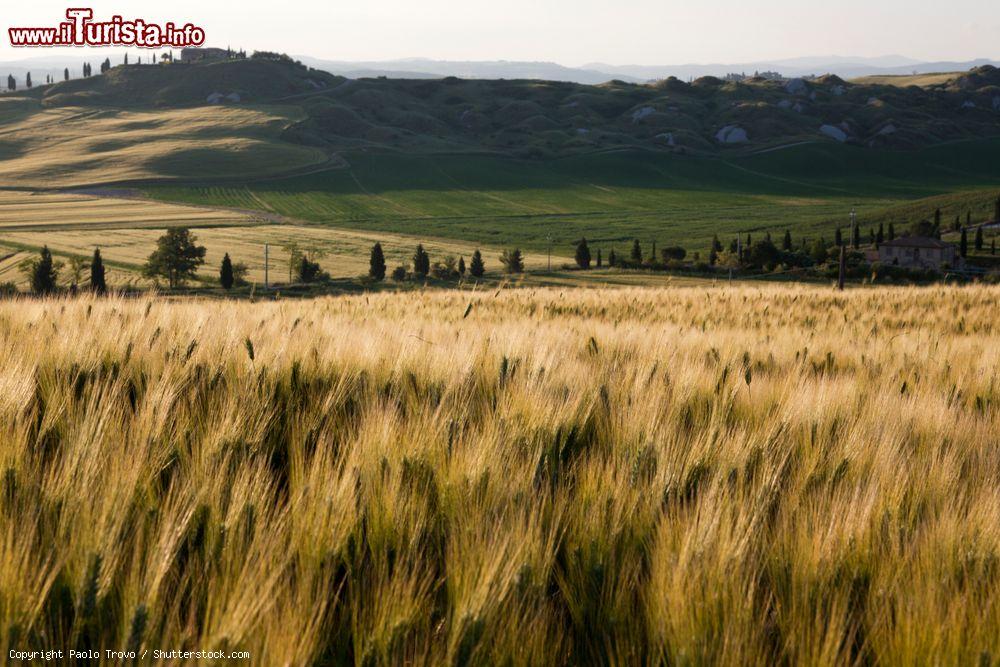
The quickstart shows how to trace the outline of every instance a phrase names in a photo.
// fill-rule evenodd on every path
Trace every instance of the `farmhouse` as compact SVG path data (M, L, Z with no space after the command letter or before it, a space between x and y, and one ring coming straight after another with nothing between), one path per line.
M182 48L181 55L181 61L185 63L214 60L225 60L229 58L231 53L229 50L217 48L193 48Z
M899 238L883 243L879 248L879 261L884 264L896 265L909 268L934 269L939 269L944 266L951 267L958 267L961 263L961 259L955 246L934 238L912 236Z

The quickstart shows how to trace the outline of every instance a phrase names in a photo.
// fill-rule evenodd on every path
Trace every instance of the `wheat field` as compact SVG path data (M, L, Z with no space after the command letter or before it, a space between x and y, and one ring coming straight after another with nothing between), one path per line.
M241 649L259 665L488 665L591 664L850 665L995 664L1000 657L1000 427L999 289L990 287L866 289L767 287L588 290L435 291L257 303L200 300L98 299L0 301L0 648Z

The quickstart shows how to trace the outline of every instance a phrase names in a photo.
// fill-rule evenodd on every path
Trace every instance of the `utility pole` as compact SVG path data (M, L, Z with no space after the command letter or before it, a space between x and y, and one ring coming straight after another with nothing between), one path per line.
M267 290L269 289L269 244L265 242L264 255L264 289Z

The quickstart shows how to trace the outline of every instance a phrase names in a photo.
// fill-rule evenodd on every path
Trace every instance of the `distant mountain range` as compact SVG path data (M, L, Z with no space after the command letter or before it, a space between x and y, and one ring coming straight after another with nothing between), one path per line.
M1000 66L1000 61L985 59L955 62L949 61L927 62L897 55L870 58L837 56L812 56L759 62L667 65L614 65L603 63L589 63L579 67L570 67L550 62L510 61L448 61L419 58L378 61L336 61L303 56L295 56L308 66L352 79L380 77L407 79L432 79L452 76L467 79L528 79L569 82L594 85L617 79L625 82L639 83L675 77L687 81L706 76L722 77L730 73L777 72L789 78L828 74L833 74L845 79L879 75L904 75L943 72L962 72L984 65ZM69 67L72 78L78 78L83 62L89 62L96 66L104 57L96 55L63 57L49 55L0 63L0 79L4 80L11 73L21 86L28 71L36 84L44 81L47 74L61 81L64 67ZM130 55L134 63L136 57L150 58L152 54L136 51ZM111 58L116 65L121 56Z
M999 65L997 61L982 59L960 62L924 62L901 56L887 56L875 58L861 58L830 56L728 64L693 64L657 66L635 65L616 66L604 63L590 63L577 68L546 62L490 61L455 62L416 58L386 61L334 61L301 57L302 62L312 67L351 78L386 76L390 78L431 78L451 76L472 79L533 79L592 84L599 84L614 79L635 83L674 77L685 81L705 76L721 77L727 74L775 71L790 78L812 75L834 74L846 79L877 75L900 75L966 71L982 65Z

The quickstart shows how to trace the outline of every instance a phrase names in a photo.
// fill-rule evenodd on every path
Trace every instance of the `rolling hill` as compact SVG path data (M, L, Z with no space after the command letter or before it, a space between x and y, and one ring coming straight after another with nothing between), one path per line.
M163 201L263 212L284 224L325 225L367 234L374 233L545 251L552 242L561 253L583 234L606 249L621 248L632 239L704 249L713 234L794 232L798 237L828 234L856 207L864 224L928 216L935 201L984 221L1000 180L1000 114L1000 70L989 67L910 85L899 82L847 82L832 76L814 80L726 82L705 77L688 84L672 78L651 86L614 82L598 86L536 81L344 79L289 61L253 59L211 63L118 66L105 75L0 96L0 178L6 187L51 189L131 187ZM241 227L228 227L222 233L239 240Z

